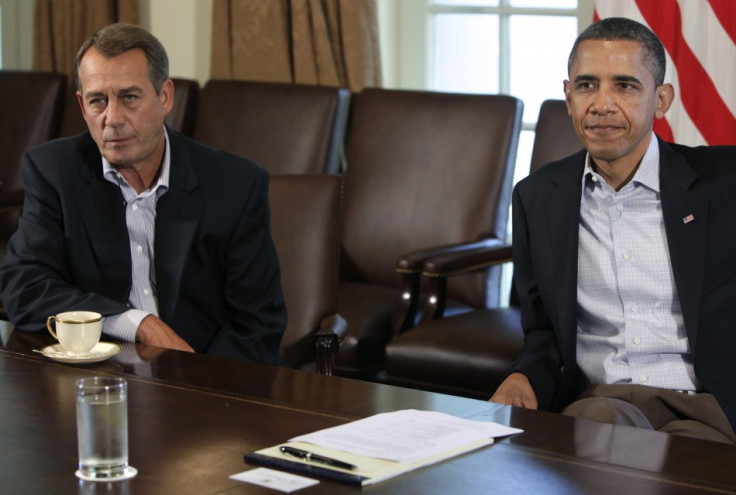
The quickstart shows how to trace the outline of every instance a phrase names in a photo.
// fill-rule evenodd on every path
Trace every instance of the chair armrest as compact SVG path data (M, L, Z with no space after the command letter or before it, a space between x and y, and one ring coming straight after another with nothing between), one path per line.
M420 304L421 275L424 270L427 260L434 259L439 259L444 256L451 256L466 252L498 245L501 241L495 238L484 238L478 240L432 247L404 254L397 260L396 272L401 275L402 300L393 321L394 334L397 335L413 327Z
M449 252L428 259L424 262L422 272L424 276L436 278L445 278L459 274L466 273L483 269L499 264L512 261L512 245L504 244L499 241L499 243L478 248L460 251Z
M480 249L501 244L503 242L498 239L489 237L473 241L437 246L416 251L402 255L398 260L396 270L399 273L419 273L423 271L425 262L429 259L438 257L455 253L461 253L466 251Z
M499 242L494 245L490 244L484 247L462 251L451 252L428 259L424 262L424 268L422 273L428 280L429 290L429 296L422 313L423 320L429 320L442 318L446 305L447 279L452 276L482 270L498 264L512 261L512 246Z
M339 350L341 344L346 338L348 329L346 320L338 314L333 314L322 319L318 332L314 334L315 350L315 364L317 373L325 375L333 375L334 357Z

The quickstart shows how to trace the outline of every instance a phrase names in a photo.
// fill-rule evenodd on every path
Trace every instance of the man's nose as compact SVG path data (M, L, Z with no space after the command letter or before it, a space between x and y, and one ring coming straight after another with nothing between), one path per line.
M597 113L606 113L615 111L617 107L614 96L610 90L606 88L601 87L595 96L593 103L593 111Z
M116 127L122 124L123 120L123 113L124 109L122 103L115 98L110 98L106 110L105 121L105 125L109 127Z

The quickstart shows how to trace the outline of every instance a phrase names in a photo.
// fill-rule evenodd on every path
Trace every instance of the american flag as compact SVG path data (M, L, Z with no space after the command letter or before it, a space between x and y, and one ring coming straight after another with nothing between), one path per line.
M655 120L654 131L665 140L693 146L700 145L736 144L736 0L595 0L594 21L608 17L627 17L647 25L663 41L667 56L667 71L665 82L671 83L675 89L675 100L665 118Z

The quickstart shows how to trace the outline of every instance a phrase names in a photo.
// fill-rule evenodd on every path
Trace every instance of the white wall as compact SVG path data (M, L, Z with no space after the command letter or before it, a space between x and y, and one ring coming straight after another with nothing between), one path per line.
M142 0L141 24L145 27L160 40L166 49L169 57L171 76L198 80L203 85L209 78L211 52L212 0Z

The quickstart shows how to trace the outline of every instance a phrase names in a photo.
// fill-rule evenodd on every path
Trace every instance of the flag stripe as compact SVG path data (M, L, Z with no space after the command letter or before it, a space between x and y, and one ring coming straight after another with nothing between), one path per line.
M716 16L710 4L702 1L694 2L690 0L677 0L681 10L682 26L682 35L695 56L700 62L732 115L736 115L736 91L732 91L736 86L736 72L734 65L736 61L736 44L734 44ZM734 63L723 63L729 60Z
M662 40L666 50L667 70L665 81L671 83L675 90L675 98L666 117L655 121L655 132L664 139L691 145L710 144L736 144L736 72L735 67L736 55L736 0L595 0L594 20L615 16L628 17L649 26Z
M733 0L709 0L710 5L715 15L726 32L730 37L735 46L736 44L736 11Z
M653 31L658 34L665 47L672 57L678 70L682 101L686 110L709 144L726 144L733 141L736 131L736 120L719 94L710 78L681 35L682 27L680 10L676 0L662 0L655 3L645 0L636 0L639 9Z

